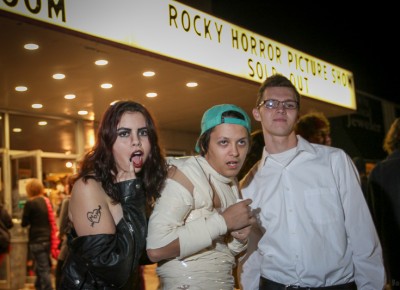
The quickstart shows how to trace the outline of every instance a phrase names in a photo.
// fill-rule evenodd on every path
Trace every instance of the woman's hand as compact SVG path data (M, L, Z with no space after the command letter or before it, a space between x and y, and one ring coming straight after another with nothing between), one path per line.
M127 180L136 179L135 169L131 158L127 159L129 160L128 171L124 170L121 166L117 166L118 170L117 176L116 177L116 181L119 182L125 181Z

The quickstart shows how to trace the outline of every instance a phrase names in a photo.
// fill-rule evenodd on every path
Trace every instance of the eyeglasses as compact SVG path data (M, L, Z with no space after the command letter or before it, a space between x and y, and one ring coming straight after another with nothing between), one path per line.
M281 101L273 99L269 99L261 101L257 107L258 108L262 106L263 106L268 109L275 109L279 107L282 102L282 104L283 108L289 110L293 110L298 108L298 102L293 100Z

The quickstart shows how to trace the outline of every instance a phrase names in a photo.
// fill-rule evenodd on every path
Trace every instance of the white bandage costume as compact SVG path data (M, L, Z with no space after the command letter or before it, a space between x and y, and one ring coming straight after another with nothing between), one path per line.
M171 161L190 181L195 186L192 193L180 183L172 179L168 179L160 197L156 202L154 210L150 218L147 241L147 248L152 249L164 247L179 237L180 249L180 257L158 263L157 273L162 283L162 290L179 289L215 289L230 290L234 289L234 279L232 275L232 269L235 265L235 255L246 249L247 244L234 239L227 231L225 220L219 213L229 206L235 203L239 197L239 191L235 179L225 177L215 171L202 156L186 158L178 161ZM218 194L221 204L221 209L216 209L213 205L213 194Z

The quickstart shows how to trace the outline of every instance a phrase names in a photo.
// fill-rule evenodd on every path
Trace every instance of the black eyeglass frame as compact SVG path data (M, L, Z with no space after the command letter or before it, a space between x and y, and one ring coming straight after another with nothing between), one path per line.
M284 109L289 110L294 110L299 108L299 102L294 100L281 101L274 99L267 99L262 101L258 104L257 108L259 108L264 105L265 108L270 109L276 109L280 107L278 106L282 103ZM295 104L295 106L291 108L291 104ZM268 102L269 104L266 103Z

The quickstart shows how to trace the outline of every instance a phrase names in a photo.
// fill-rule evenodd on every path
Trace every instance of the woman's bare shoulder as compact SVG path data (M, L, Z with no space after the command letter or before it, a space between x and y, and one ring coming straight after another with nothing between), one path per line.
M86 181L79 179L75 182L72 191L69 206L69 216L78 235L84 235L108 233L115 233L115 224L109 209L110 199L102 187L100 182L90 179Z

